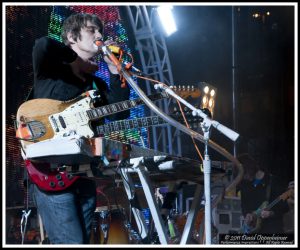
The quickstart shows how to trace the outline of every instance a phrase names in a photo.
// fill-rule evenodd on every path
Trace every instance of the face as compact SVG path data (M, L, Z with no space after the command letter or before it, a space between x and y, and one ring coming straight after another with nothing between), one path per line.
M102 34L99 32L99 28L94 24L93 24L89 21L87 21L87 26L81 28L81 33L80 31L81 38L78 38L77 41L73 40L73 44L71 46L74 51L80 56L84 58L90 58L96 55L99 51L98 47L94 44L94 41L97 40L102 39Z

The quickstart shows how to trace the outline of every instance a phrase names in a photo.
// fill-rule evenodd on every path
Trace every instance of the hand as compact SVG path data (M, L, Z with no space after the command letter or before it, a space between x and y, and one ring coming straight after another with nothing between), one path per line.
M246 213L245 220L245 224L249 226L250 227L254 228L256 224L257 218L257 216L253 213L248 213L247 215Z
M245 217L245 222L248 226L252 226L253 227L255 225L256 221L256 216L252 213L247 213Z
M90 60L85 60L78 56L77 56L76 60L71 63L70 64L70 65L75 76L79 77L82 81L86 81L85 74L91 74L97 71L98 69L98 64Z
M114 63L106 56L104 56L104 61L107 63L108 67L108 68L112 74L119 74L118 70Z
M274 214L274 212L272 211L263 210L261 213L261 218L265 219L266 218L272 217Z

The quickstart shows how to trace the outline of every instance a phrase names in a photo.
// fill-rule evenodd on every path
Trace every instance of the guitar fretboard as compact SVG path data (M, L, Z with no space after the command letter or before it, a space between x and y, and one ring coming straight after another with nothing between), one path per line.
M146 117L128 120L122 120L108 123L104 125L97 126L96 129L97 134L100 135L122 130L133 129L158 125L164 124L166 123L161 117L157 116L152 116L150 117Z
M106 116L120 112L136 107L139 105L143 104L143 103L142 99L138 98L133 100L128 100L100 107L92 109L86 111L89 119L92 121L100 118ZM153 101L168 97L168 95L164 92L160 93L159 93L148 96L149 99Z

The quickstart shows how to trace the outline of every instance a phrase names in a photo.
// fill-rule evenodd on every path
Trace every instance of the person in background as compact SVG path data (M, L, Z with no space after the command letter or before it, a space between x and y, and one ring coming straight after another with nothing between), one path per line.
M96 86L100 93L101 97L101 105L105 104L109 104L129 99L129 88L121 85L120 77L116 67L108 58L104 57L104 61L107 63L110 74L110 88L108 91L105 81L95 76L99 65L92 59L101 52L98 46L95 45L95 41L102 41L104 25L98 16L84 13L78 13L70 16L64 21L62 29L62 43L44 36L35 42L32 55L33 59L34 81L33 94L33 98L46 98L63 101L67 101L75 98L86 91L91 90ZM48 237L51 244L88 244L90 238L91 226L96 206L96 186L93 180L86 178L80 178L70 187L62 191L55 191L51 192L43 190L35 183L31 183L31 189L36 206L41 217ZM116 119L124 119L129 116L129 112L123 112L109 118Z
M278 177L273 175L265 170L248 154L243 154L238 157L244 169L244 175L243 180L238 184L237 190L241 196L241 203L242 213L244 217L244 222L242 230L242 233L283 233L283 214L287 212L288 210L287 202L279 199L277 203L271 208L267 208L265 207L286 191L286 185Z

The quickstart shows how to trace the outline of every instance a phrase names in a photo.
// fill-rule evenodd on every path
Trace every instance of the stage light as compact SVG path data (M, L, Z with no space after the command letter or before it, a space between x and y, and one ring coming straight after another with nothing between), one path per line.
M260 17L260 14L259 13L255 13L254 12L253 17L256 18Z
M209 90L209 88L210 87L206 86L204 88L204 93L207 94L208 94Z
M173 6L168 5L165 5L158 7L157 10L160 20L163 26L167 36L169 36L177 30L176 24L172 13Z
M209 109L212 109L214 106L214 102L213 98L210 98L208 105Z
M203 96L202 100L202 104L205 105L207 105L207 100L208 100L207 96Z
M208 109L213 117L213 112L214 112L216 93L217 89L211 85L205 82L200 82L199 86L202 91L203 94L202 95L201 108L204 109Z

